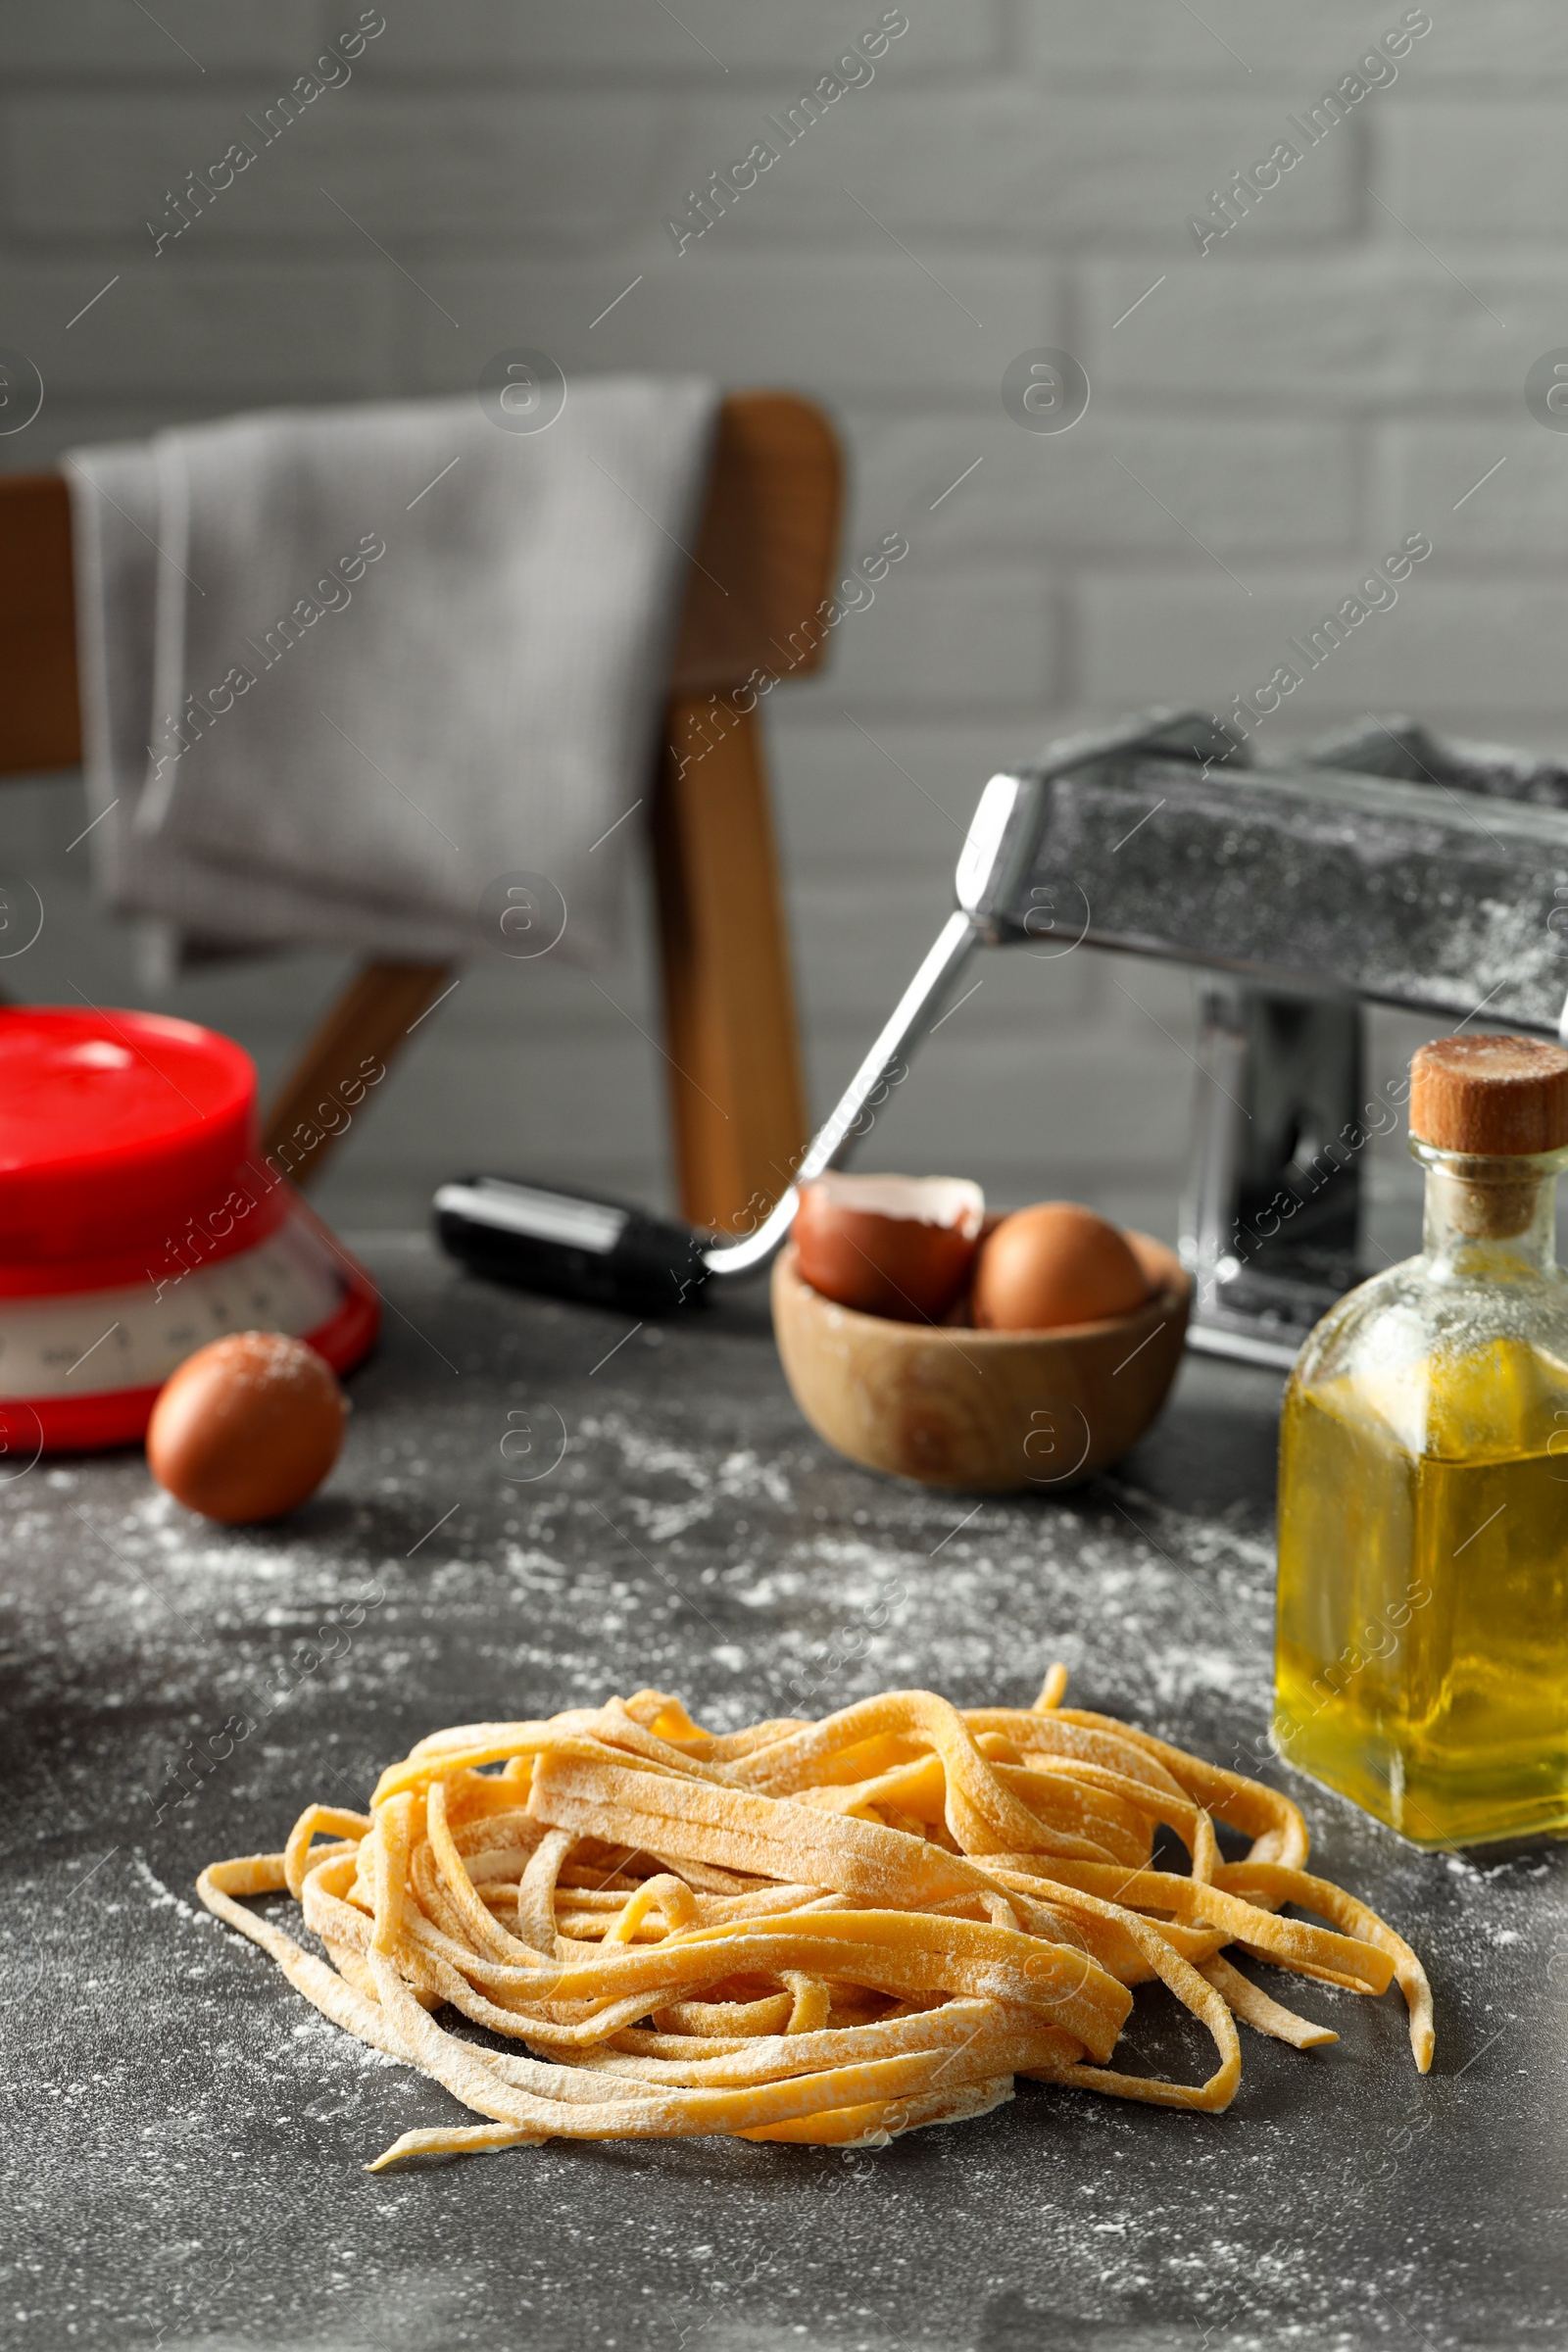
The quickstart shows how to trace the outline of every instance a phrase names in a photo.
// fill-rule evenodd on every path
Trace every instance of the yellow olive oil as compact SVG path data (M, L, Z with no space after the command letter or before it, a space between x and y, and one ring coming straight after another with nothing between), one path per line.
M1444 1846L1568 1830L1568 1368L1526 1342L1501 1335L1458 1355L1440 1350L1370 1377L1365 1368L1316 1383L1292 1381L1282 1432L1276 1734L1285 1756L1419 1844Z

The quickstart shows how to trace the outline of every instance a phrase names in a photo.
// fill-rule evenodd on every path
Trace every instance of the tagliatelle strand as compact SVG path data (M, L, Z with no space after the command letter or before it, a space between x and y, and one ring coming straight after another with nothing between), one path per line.
M1397 1981L1419 2069L1432 2062L1431 1990L1409 1945L1354 1897L1304 1871L1308 1833L1289 1798L1108 1717L1062 1708L1066 1670L1054 1666L1034 1708L958 1710L928 1691L889 1691L818 1721L774 1720L722 1736L703 1731L678 1699L652 1690L542 1721L464 1726L429 1736L381 1777L368 1815L309 1805L281 1852L210 1865L196 1885L206 1907L265 1949L298 1990L341 2030L438 2081L481 2121L404 2133L371 2167L572 2137L736 2136L837 2146L873 2145L920 2125L978 2117L1010 2096L1017 2076L1177 2108L1217 2113L1236 2095L1243 2059L1235 2022L1306 2049L1336 2036L1277 2003L1224 1955L1231 1948L1299 1975L1376 1996ZM1139 1984L1159 1981L1213 2040L1215 2070L1191 2084L1121 2071L1111 2064ZM287 1891L328 1956L315 1957L250 1902ZM1153 1866L1161 1827L1187 1845L1187 1873ZM1244 1860L1222 1859L1216 1821L1252 1839ZM489 2038L448 2032L441 2010L455 2009Z

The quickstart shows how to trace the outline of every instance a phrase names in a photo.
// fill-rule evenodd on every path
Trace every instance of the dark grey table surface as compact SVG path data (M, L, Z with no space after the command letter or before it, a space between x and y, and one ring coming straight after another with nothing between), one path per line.
M443 1723L542 1713L657 1682L720 1729L767 1712L823 1712L880 1687L926 1685L964 1702L1027 1703L1054 1655L1071 1665L1074 1694L1225 1760L1249 1761L1268 1719L1275 1379L1190 1358L1166 1417L1116 1473L1065 1497L984 1503L883 1482L831 1456L796 1416L758 1298L661 1331L479 1286L410 1239L371 1254L391 1308L379 1354L355 1380L351 1437L328 1488L286 1527L230 1533L195 1523L150 1485L139 1455L40 1465L0 1489L6 1594L0 2051L5 2099L0 2333L30 2345L331 2347L331 2352L412 2352L416 2346L950 2349L1568 2345L1564 2064L1568 2049L1568 1875L1563 1848L1483 1861L1417 1854L1311 1785L1299 1784L1323 1868L1374 1902L1423 1949L1435 1982L1440 2046L1431 2077L1414 2074L1399 2007L1306 1986L1298 2004L1339 2028L1339 2044L1305 2055L1246 2034L1243 2090L1223 2119L1164 2113L1032 2084L993 2116L856 2154L723 2141L553 2146L372 2179L362 2166L402 2130L457 2115L443 2090L335 2034L250 1945L196 1908L191 1882L206 1859L277 1846L310 1796L361 1804L379 1767ZM1153 1987L1139 1993L1132 2034L1147 2062L1206 2073L1207 2047ZM175 1770L197 1742L209 1765L182 1802Z

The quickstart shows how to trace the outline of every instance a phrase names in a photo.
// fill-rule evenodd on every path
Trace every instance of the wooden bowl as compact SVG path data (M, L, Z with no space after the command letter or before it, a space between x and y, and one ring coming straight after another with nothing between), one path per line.
M1007 1332L894 1321L841 1306L812 1290L799 1274L793 1244L775 1261L771 1293L775 1336L792 1395L811 1428L836 1449L864 1466L930 1485L973 1492L1063 1492L1116 1461L1151 1425L1164 1402L1181 1358L1191 1299L1191 1280L1172 1250L1145 1236L1135 1238L1157 1288L1135 1311L1102 1321L1039 1332Z

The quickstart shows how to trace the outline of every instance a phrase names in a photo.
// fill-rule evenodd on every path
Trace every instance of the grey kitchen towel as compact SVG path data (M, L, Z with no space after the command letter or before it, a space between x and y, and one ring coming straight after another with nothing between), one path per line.
M98 887L118 911L166 928L199 951L319 942L391 956L444 960L497 948L496 889L517 874L542 875L565 903L560 956L594 963L612 950L632 827L616 824L647 791L718 403L715 388L696 379L602 378L575 384L547 431L500 430L474 398L264 414L69 454L92 844Z

